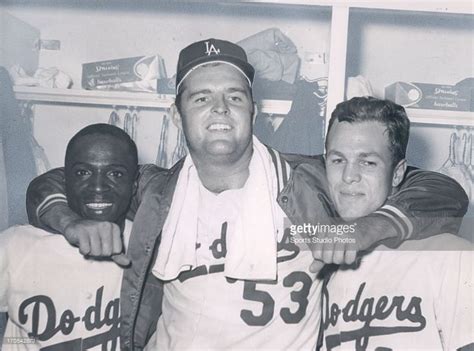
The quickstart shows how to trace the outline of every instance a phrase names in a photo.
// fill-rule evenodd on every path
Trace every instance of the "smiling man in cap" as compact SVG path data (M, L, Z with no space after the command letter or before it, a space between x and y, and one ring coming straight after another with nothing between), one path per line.
M191 44L180 52L177 73L177 96L171 112L174 123L183 130L190 153L169 170L162 170L152 165L141 166L137 196L130 209L135 221L127 254L133 263L125 270L121 299L121 340L123 350L137 350L144 346L158 324L156 349L230 349L234 348L311 349L315 348L320 317L320 282L309 267L313 261L312 252L294 244L284 226L285 217L293 224L328 222L332 221L323 161L322 157L306 158L295 155L282 155L260 143L251 133L256 111L252 96L252 84L255 74L242 48L230 42L216 39L208 39ZM386 237L398 242L409 237L423 236L426 227L432 232L442 232L446 226L457 227L467 205L465 195L457 183L441 175L419 171L413 176L408 174L399 192L372 218L360 218L357 228L364 231L356 249L363 250ZM40 225L47 225L63 233L71 243L83 247L83 238L97 238L97 223L81 223L62 200L65 186L50 174L36 180L30 187L28 206L32 221ZM354 262L356 250L335 250L329 244L316 250L315 257L328 262ZM437 205L427 209L428 217L423 219L411 218L421 202L428 205L434 198L443 201L443 212ZM112 239L102 237L94 251L95 256L110 255ZM110 223L110 237L116 236L116 227Z

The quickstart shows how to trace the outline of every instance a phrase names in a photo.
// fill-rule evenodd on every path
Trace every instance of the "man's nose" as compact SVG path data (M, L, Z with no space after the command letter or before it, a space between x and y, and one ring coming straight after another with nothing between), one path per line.
M219 114L223 114L227 115L229 112L228 102L227 101L224 95L219 95L215 98L213 108L213 112Z
M350 163L349 163L344 167L343 178L344 182L345 182L349 184L359 182L361 179L360 169L358 164Z
M94 174L92 177L90 184L90 189L95 192L103 192L109 190L109 186L107 180L105 176L101 174Z

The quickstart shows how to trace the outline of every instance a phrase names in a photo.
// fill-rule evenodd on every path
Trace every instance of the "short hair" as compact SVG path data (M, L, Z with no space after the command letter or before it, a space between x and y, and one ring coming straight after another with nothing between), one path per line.
M385 125L387 129L393 166L406 157L406 153L409 135L410 123L405 110L403 107L389 100L384 100L368 96L366 97L356 97L338 104L332 114L329 122L327 136L335 121L354 123L372 121L379 122ZM328 145L328 139L326 136L326 150Z
M92 135L103 136L110 136L120 140L127 144L133 159L134 165L138 165L138 154L137 147L135 143L127 133L118 127L103 123L99 123L95 124L89 125L82 129L73 136L68 143L66 150L65 161L65 166L68 162L68 157L76 143L81 139L86 136Z

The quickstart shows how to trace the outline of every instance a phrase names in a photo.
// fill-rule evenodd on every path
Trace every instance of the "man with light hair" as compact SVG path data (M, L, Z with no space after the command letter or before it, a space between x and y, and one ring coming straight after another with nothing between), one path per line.
M473 330L473 302L474 290L472 285L473 249L471 243L452 234L440 234L421 240L404 242L394 251L383 245L363 256L359 262L348 266L341 266L333 273L323 291L323 308L324 350L419 350L423 349L438 350L472 349L474 340ZM326 168L330 195L338 214L349 224L375 211L387 201L397 189L405 176L407 165L405 157L409 134L409 122L404 108L390 101L367 97L357 97L337 105L330 120L326 142Z

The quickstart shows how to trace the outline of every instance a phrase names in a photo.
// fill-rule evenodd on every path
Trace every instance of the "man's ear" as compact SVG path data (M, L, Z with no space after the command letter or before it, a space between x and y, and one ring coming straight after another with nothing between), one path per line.
M399 162L395 167L394 169L392 181L392 187L397 187L403 181L407 167L407 163L405 158L399 161Z
M135 178L134 182L133 180L132 189L132 196L135 196L138 190L138 185L139 171L137 171Z
M170 112L173 123L178 129L183 130L182 125L182 121L181 116L177 107L177 106L173 103L170 108Z
M253 111L252 120L252 124L255 124L256 119L258 112L258 107L256 102L253 102Z

